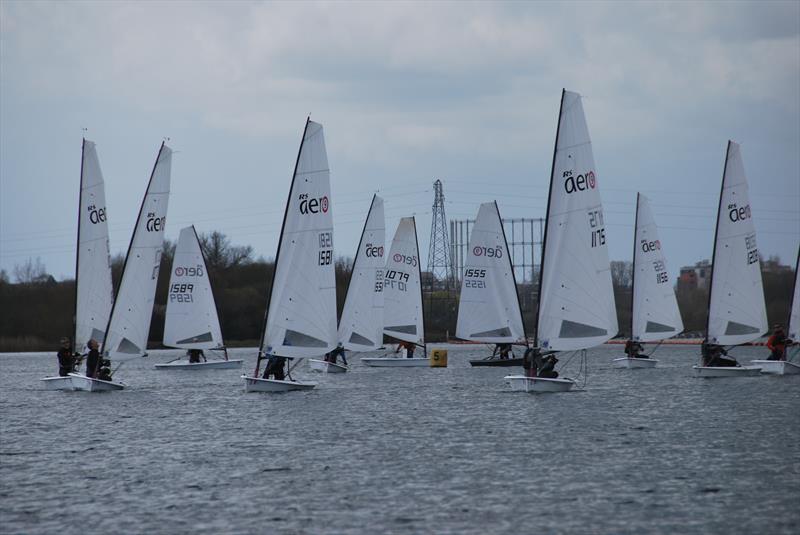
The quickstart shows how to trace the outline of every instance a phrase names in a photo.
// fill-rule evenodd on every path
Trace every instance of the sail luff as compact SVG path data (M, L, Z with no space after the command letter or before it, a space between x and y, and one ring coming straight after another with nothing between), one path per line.
M86 139L82 137L81 161L77 224L76 245L75 274L74 306L73 313L73 327L72 354L78 352L78 320L79 280L80 254L81 244L81 222L83 210L84 167L85 163L85 155Z
M637 258L637 245L639 225L640 197L640 192L637 191L635 213L635 222L633 238L633 245L632 268L631 275L632 279L631 284L631 291L630 308L631 312L630 331L630 338L635 339L634 327L635 309L636 280Z
M795 274L791 296L789 319L787 325L787 337L795 342L800 342L800 311L800 248L799 246L795 268Z

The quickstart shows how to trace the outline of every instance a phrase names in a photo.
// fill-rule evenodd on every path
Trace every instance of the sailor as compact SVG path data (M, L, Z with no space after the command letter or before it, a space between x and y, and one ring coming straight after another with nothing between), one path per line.
M395 353L401 352L401 348L406 350L406 358L413 358L415 349L415 344L410 342L402 341L398 345Z
M739 366L738 362L732 357L730 357L724 347L704 341L701 346L701 351L703 362L703 366L708 367L734 367Z
M537 351L537 377L546 378L557 378L559 374L554 369L558 360L555 355L552 353L544 357L539 353Z
M509 359L509 354L512 350L512 345L507 343L503 343L501 344L496 344L493 352L492 357L499 353L499 357L501 360L505 360Z
M108 359L104 358L100 360L100 367L97 373L96 378L100 380L107 381L112 381L112 375L110 367L112 362Z
M628 355L628 358L650 358L646 355L640 354L644 347L637 341L631 339L626 342L624 350L625 354Z
M74 360L71 348L70 338L63 337L60 341L60 347L57 353L59 368L59 376L66 377L69 373L74 371Z
M345 350L341 341L334 350L326 354L324 361L336 364L339 356L341 356L344 365L347 366L348 364L346 360L345 354Z
M201 363L201 357L204 361L206 360L204 356L203 351L199 349L189 349L188 352L189 359L189 363Z
M90 339L88 343L89 350L87 358L86 369L86 376L92 378L96 376L100 361L100 355L98 349L99 345L96 339Z
M271 375L276 380L285 380L285 368L286 358L271 354L271 346L267 348L267 363L262 378L265 379L269 379Z
M781 361L786 360L786 347L787 343L791 343L787 338L781 326L776 324L773 333L769 338L766 344L771 353L767 360Z
M524 375L528 377L535 377L537 369L536 366L536 355L539 353L533 348L527 348L524 353L523 358L523 365Z

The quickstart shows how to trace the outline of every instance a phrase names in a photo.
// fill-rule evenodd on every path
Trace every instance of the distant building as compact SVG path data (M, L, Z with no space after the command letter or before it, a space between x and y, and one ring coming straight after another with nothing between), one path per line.
M677 286L681 289L704 289L708 288L711 275L711 264L709 260L703 260L692 266L686 266L681 268Z

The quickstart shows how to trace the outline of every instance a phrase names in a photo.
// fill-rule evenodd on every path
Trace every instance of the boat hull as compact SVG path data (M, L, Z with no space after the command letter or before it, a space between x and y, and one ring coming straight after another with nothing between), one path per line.
M245 383L245 392L285 392L299 390L310 390L316 387L318 383L309 382L284 380L264 379L243 375L241 376Z
M323 360L315 359L308 359L309 368L314 371L325 373L344 373L348 370L347 366L335 363L328 362Z
M736 367L715 367L693 366L696 377L711 378L738 377L759 376L760 374L760 367L744 367L740 366Z
M393 357L362 357L361 362L367 366L378 367L428 367L430 364L428 358L415 358Z
M614 367L619 368L626 368L630 369L641 368L655 368L658 362L658 360L650 358L637 358L621 357L613 360Z
M564 378L547 378L529 377L521 375L511 375L503 378L510 386L512 391L517 391L533 393L565 392L571 390L575 383L573 380Z
M794 362L767 360L752 360L751 365L761 368L760 372L766 374L785 375L791 375L800 374L800 365Z
M80 374L70 373L69 376L71 379L73 389L79 391L96 392L113 391L122 390L126 387L123 383L103 380L88 377Z
M237 369L241 368L243 360L215 360L197 363L190 363L185 358L177 361L172 362L155 364L154 367L160 370L198 370Z
M46 390L61 391L70 391L74 390L72 383L72 379L68 376L64 377L60 376L53 376L49 377L45 377L41 379Z
M507 359L491 358L476 360L470 360L470 365L474 367L521 367L523 363L523 357L511 358Z

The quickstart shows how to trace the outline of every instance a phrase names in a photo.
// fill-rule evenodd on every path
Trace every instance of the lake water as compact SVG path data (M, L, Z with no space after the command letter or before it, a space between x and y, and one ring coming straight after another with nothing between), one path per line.
M38 379L57 371L55 354L0 355L0 533L369 533L475 533L787 534L800 532L800 376L699 380L691 375L698 347L663 346L656 351L661 365L653 370L616 370L609 363L622 349L611 345L590 351L586 388L568 393L537 395L509 392L501 379L510 369L470 368L466 359L486 356L484 347L449 347L449 368L368 369L351 356L351 373L318 377L320 384L314 391L279 394L244 394L239 371L156 371L152 366L179 353L154 350L149 358L125 364L115 376L130 386L124 391L104 394L43 391ZM743 361L766 354L762 348L738 348L733 352ZM254 350L231 350L231 356L245 358L245 370L252 371Z

